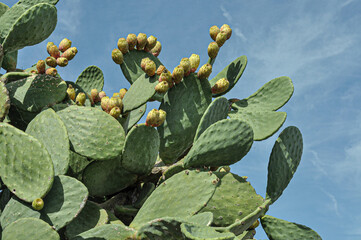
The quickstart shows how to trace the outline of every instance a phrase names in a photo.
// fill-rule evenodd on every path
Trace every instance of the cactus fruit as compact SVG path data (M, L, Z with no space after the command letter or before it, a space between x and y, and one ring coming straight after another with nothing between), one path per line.
M57 46L53 44L54 45L50 45L48 49L48 54L49 52L50 56L54 57L56 60L59 56L60 58L60 52Z
M109 113L110 115L116 119L120 116L121 112L120 108L119 107L115 107L111 109Z
M226 34L227 36L227 41L231 36L232 34L232 30L228 24L224 24L220 29L220 31Z
M40 74L44 74L46 70L46 68L45 61L43 60L39 60L36 65L37 72Z
M98 96L99 94L99 98L100 100L107 95L106 94L104 91L103 91L99 92Z
M134 50L135 47L137 43L137 36L134 34L128 34L126 41L128 42L128 46L129 50Z
M54 45L56 45L52 42L48 42L46 48L48 53L51 55L50 52L50 47Z
M229 87L229 81L225 78L221 78L223 79L218 80L212 88L212 92L213 94L217 94L225 92Z
M157 40L156 46L151 49L150 53L156 57L158 57L161 51L162 47L161 43L158 41Z
M68 49L60 56L65 58L69 59L67 60L69 61L73 59L77 53L78 51L76 47L72 47Z
M215 42L211 42L208 47L208 56L212 59L216 58L216 55L217 57L219 51L219 47L217 43Z
M175 83L178 84L180 83L184 76L184 71L183 66L182 68L179 64L179 66L175 67L172 74L172 78Z
M166 112L162 110L152 109L148 114L146 120L146 124L147 126L156 127L160 127L158 126L162 125L166 118Z
M152 60L149 59L151 58L146 57L148 58L143 58L141 61L141 67L143 71L145 71L145 67L147 62Z
M75 100L75 96L76 94L75 90L71 84L70 83L67 89L67 93L69 98L74 101Z
M45 73L46 74L52 76L54 76L54 78L57 74L57 69L55 68L48 68Z
M156 73L157 75L161 75L166 69L164 65L160 65L157 69Z
M63 67L67 66L68 64L68 59L64 57L58 57L56 60L58 66Z
M197 69L200 63L200 59L199 55L195 54L192 54L189 59L190 60L191 68L191 73L194 73Z
M44 206L44 202L43 199L39 198L35 199L34 198L34 202L33 200L32 205L33 209L38 211L42 210Z
M191 63L189 59L190 58L182 58L180 62L180 66L184 69L184 75L185 77L189 75L191 71Z
M164 71L160 74L159 79L158 81L161 82L165 81L169 83L167 84L172 84L172 74L167 70Z
M161 81L163 82L159 82L155 87L155 91L159 93L163 93L167 92L170 87L168 82L166 81Z
M110 109L109 108L109 104L110 98L107 96L105 96L101 98L101 107L105 112L109 113Z
M156 45L157 41L157 38L152 35L147 38L147 42L145 46L145 49L144 50L148 52L153 49Z
M207 63L208 64L203 65L199 70L197 76L200 79L204 79L209 77L209 76L212 72L212 65L211 65Z
M96 103L100 102L100 100L99 93L97 89L92 89L90 95L93 102Z
M150 60L148 62L147 60L144 68L145 73L149 76L151 77L155 75L156 69L156 63L155 65L154 61Z
M129 49L128 43L126 39L124 38L119 38L117 44L118 49L124 54L128 53Z
M144 50L145 47L147 43L147 35L143 33L139 33L137 37L137 42L136 46L137 50Z
M57 65L57 61L54 57L48 56L50 57L47 57L45 61L48 66L55 68Z
M121 90L120 88L119 95L122 100L123 99L127 91L127 89L126 88L122 88Z
M111 53L112 58L115 63L120 65L122 64L124 60L123 53L118 49L113 49L112 54Z
M223 32L220 32L219 35L218 33L215 41L218 45L220 47L224 46L223 45L226 41L228 36L227 33Z
M71 47L72 42L70 40L66 38L64 38L59 44L59 50L62 52L64 52Z
M82 92L81 92L77 94L75 103L80 106L84 106L85 104L86 98L86 94Z
M216 38L218 34L220 31L220 29L215 25L213 26L209 29L209 33L211 37L215 42L216 40Z

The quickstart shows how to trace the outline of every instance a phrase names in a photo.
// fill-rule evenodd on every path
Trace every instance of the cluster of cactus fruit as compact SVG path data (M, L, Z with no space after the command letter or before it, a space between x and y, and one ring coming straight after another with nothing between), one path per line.
M118 48L112 51L112 58L131 85L128 91L125 87L110 98L102 90L104 82L103 72L96 66L90 66L81 73L75 82L64 81L55 69L56 65L63 67L76 55L77 49L71 47L71 40L65 39L57 46L51 42L46 46L50 57L25 70L16 69L17 50L39 43L47 39L56 26L57 12L55 6L58 0L21 0L10 8L0 2L0 66L8 72L0 76L0 175L1 179L0 212L1 236L3 240L18 239L66 239L70 240L95 239L253 239L259 220L270 239L322 239L316 232L305 226L265 215L269 208L281 195L295 173L302 154L302 135L295 126L286 127L276 140L269 160L267 185L265 198L257 194L246 178L230 172L230 165L239 161L248 153L254 141L264 140L279 130L286 118L286 113L278 111L293 94L293 82L287 77L275 78L245 99L228 99L222 96L233 88L240 78L247 64L247 58L242 56L233 61L213 78L208 80L220 47L231 37L232 31L228 25L210 27L210 36L214 41L208 45L209 61L197 71L201 58L195 54L181 60L172 73L158 60L162 44L153 36L147 37L145 33L131 34L118 40ZM160 101L160 108L149 111L144 124L140 123L149 101Z

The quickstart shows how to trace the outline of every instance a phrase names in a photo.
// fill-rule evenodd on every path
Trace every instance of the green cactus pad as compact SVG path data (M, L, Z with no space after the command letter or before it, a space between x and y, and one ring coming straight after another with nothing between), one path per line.
M212 240L210 239L219 240L232 240L236 239L236 235L230 232L217 232L214 228L206 226L201 226L184 223L182 224L181 225L181 230L184 236L184 239L189 240Z
M11 28L8 29L1 28L1 36L3 40L3 46L6 52L10 52L15 51L24 47L34 45L39 43L48 38L55 28L57 21L57 12L56 7L50 4L45 3L42 3L32 6L23 12L22 15L12 22ZM12 14L13 7L5 12L0 19L0 21L5 17L9 17L8 13Z
M123 112L127 112L137 108L144 104L156 93L155 88L155 87L159 82L157 79L157 75L150 77L144 73L131 85L131 86L125 95L123 99Z
M109 224L119 224L124 226L126 225L114 215L111 211L107 211L108 216L109 220Z
M53 162L55 175L66 174L69 166L69 161L70 149L68 133L64 124L55 111L51 109L47 109L39 114L30 122L25 132L33 136L39 140L45 147L49 153Z
M267 190L266 189L267 198L271 199L274 203L282 194L282 193L289 183L293 176L296 171L301 159L303 148L303 144L302 135L298 128L293 126L290 126L283 130L274 144L270 158L268 167L268 171Z
M193 146L187 155L184 161L184 167L187 168L191 167L214 166L230 165L242 159L249 151L253 143L253 132L251 127L245 122L239 119L235 118L233 119L223 119L213 124L203 132L203 133L193 145Z
M55 5L57 4L59 0L19 0L17 4L21 4L23 6L31 6L41 3L46 3L50 4Z
M218 80L222 78L226 78L229 82L229 86L227 90L225 92L217 94L213 94L213 97L217 97L225 94L231 90L235 85L238 81L242 75L246 67L247 63L247 58L246 56L243 56L239 57L231 63L226 67L212 79L210 81L210 85L213 87Z
M184 159L183 161L183 159L169 166L163 173L161 177L158 182L158 185L171 177L176 174L186 169L184 168L183 164Z
M6 4L2 3L0 3L0 18L9 8Z
M138 229L137 233L137 237L140 239L158 240L169 239L183 239L180 227L181 225L185 220L179 218L173 217L163 217L165 218L161 218L155 219L143 225Z
M197 213L209 200L213 194L218 183L216 175L205 172L190 171L186 170L175 175L157 187L146 201L134 219L130 226L134 227L138 227L145 223L157 218L170 217L177 217L185 219Z
M198 126L193 142L195 142L199 137L209 126L218 121L227 118L228 112L229 104L227 99L223 97L219 97L216 99L210 104L205 112L202 117Z
M126 133L142 118L146 111L147 104L144 104L139 107L130 111L126 117L120 119L120 122L124 129Z
M182 82L169 90L165 95L160 107L163 110L167 113L165 122L157 129L160 137L160 147L159 154L162 160L167 164L173 163L185 150L191 146L200 120L212 100L211 92L211 88L208 81L196 78L194 74L192 74L185 78L184 78Z
M37 139L6 123L0 123L0 142L2 143L0 146L0 175L3 182L8 187L10 191L20 198L28 202L32 202L35 198L43 198L50 189L53 183L54 171L52 162L49 154L47 151Z
M114 158L120 155L125 141L125 134L121 125L112 117L108 114L98 109L79 106L70 106L66 108L57 112L57 113L66 126L69 136L70 141L75 152L92 159L101 160L105 160Z
M99 92L103 90L104 82L104 78L102 70L98 67L93 65L88 67L78 76L78 77L75 83L81 87L86 93L90 94L91 90L93 89L97 89L98 91Z
M299 224L290 222L280 219L267 215L266 215L261 218L261 223L263 228L267 235L271 239L286 239L291 240L306 239L321 240L322 238L313 230L306 226Z
M0 122L2 122L8 113L9 112L10 104L10 100L7 89L6 88L3 82L0 81Z
M212 212L214 216L213 225L223 227L227 226L233 223L237 220L239 220L251 213L259 207L263 202L263 198L255 192L254 188L243 178L231 173L214 172L214 174L218 176L221 179L220 184L216 189L215 193L207 204L200 212Z
M143 184L139 193L139 195L136 202L132 205L136 208L141 208L141 207L154 190L155 189L155 185L151 182L147 182Z
M251 239L255 239L253 238L256 233L257 232L253 229L249 229L251 230L247 230L245 231L241 234L237 236L237 239L244 240Z
M108 215L106 211L98 206L97 204L90 201L87 201L84 207L76 218L67 225L65 233L66 235L69 239L79 234L89 230L96 227L106 224L108 221Z
M11 82L26 78L32 76L33 74L26 72L8 72L0 77L0 81L1 81L6 84Z
M37 113L26 111L16 108L16 106L12 105L9 110L9 114L5 117L10 121L11 125L15 126L15 127L24 131L26 130L28 124L35 118L38 113Z
M129 132L126 137L123 151L121 164L123 168L130 172L134 173L138 175L144 175L149 173L154 165L156 161L158 153L159 145L159 136L157 131L154 127L147 126L143 123L132 128Z
M258 111L254 109L250 110L252 111L244 110L237 112L230 112L229 115L232 118L238 118L248 123L252 128L254 132L254 140L263 140L271 136L278 131L285 121L287 116L286 112L264 111Z
M89 230L71 239L72 240L94 240L98 239L105 240L128 239L132 239L131 237L135 235L135 230L133 229L120 224L107 224Z
M78 154L72 151L68 151L70 152L69 159L69 166L68 171L66 175L73 177L81 181L82 179L82 174L87 165L89 165L91 161L90 161L85 157Z
M60 102L66 97L66 84L61 78L53 77L49 75L42 74L40 75L33 75L27 78L22 79L17 81L6 84L9 93L11 104L22 110L33 112L39 112L46 106Z
M77 216L84 206L88 196L88 192L85 186L77 180L67 176L61 175L55 177L53 187L44 199L44 208L39 211L34 210L29 203L26 203L18 199L13 197L6 206L0 219L2 228L17 220L24 217L29 217L40 218L48 223L58 230L65 226Z
M39 219L33 218L23 218L16 221L11 224L3 231L2 236L2 240L34 240L42 239L51 240L60 240L60 236L58 234L50 225L43 221Z
M2 64L4 56L4 53L2 45L0 43L0 70L2 65ZM1 80L2 75L1 73L0 78Z
M5 54L2 60L1 67L6 70L9 71L14 71L12 70L16 69L17 63L18 51L12 51L14 52L9 52L5 53ZM1 22L1 17L0 20Z
M213 213L211 212L201 212L194 215L187 219L187 222L203 226L208 226L212 224L214 217Z
M120 157L111 160L103 161L94 161L87 166L84 170L83 175L83 183L87 186L90 195L95 196L105 196L113 194L122 190L136 182L137 178L137 175L130 173L121 167L120 162Z
M144 74L144 72L141 67L141 60L144 58L150 58L155 63L157 68L161 65L163 65L159 60L157 57L155 57L150 53L143 51L141 51L133 50L124 55L124 59L123 64L119 65L125 77L128 81L132 85L140 76Z

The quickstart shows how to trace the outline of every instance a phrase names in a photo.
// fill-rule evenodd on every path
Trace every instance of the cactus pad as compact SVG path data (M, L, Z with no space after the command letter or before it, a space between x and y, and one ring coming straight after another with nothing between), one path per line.
M214 166L230 165L242 159L249 151L253 143L253 132L251 127L245 122L236 118L234 119L224 119L215 123L208 127L193 145L193 146L187 155L184 161L184 167L188 168L191 167Z
M181 230L184 236L184 239L191 240L203 240L205 239L210 240L214 239L215 240L232 240L236 239L236 237L233 233L229 232L217 232L214 228L206 226L201 226L184 223L181 226Z
M64 124L57 114L51 109L47 109L39 114L30 122L25 132L35 137L43 144L49 153L53 162L55 175L64 174L68 171L69 163L70 150L68 134L66 128Z
M0 18L9 8L6 4L2 3L0 3Z
M8 113L10 106L10 100L7 89L6 88L3 82L0 81L0 122L4 120L5 117Z
M134 229L125 226L120 224L106 224L89 230L85 232L80 234L70 240L93 240L98 239L105 240L126 239L133 239L131 238L135 233Z
M273 147L269 162L268 169L267 192L267 198L270 198L274 203L282 194L282 193L289 183L293 176L296 171L301 159L303 148L303 142L301 133L297 127L291 126L283 130L276 141Z
M90 162L87 158L76 153L70 150L69 161L69 166L68 171L66 175L73 177L81 181L82 179L82 175L83 171Z
M92 108L77 106L70 106L66 108L57 112L57 113L66 126L69 135L69 139L75 152L92 159L101 160L111 159L120 155L124 145L125 135L123 128L115 119L108 114L96 108Z
M104 82L104 78L102 70L98 67L93 65L88 67L78 76L78 77L75 83L81 87L86 93L90 94L91 90L93 89L97 89L98 91L99 92L103 90Z
M2 180L12 193L25 201L30 202L37 198L43 198L50 189L53 183L54 171L52 162L49 154L47 151L37 139L6 123L0 123L0 142L2 143L0 146L0 175Z
M123 118L121 118L120 122L122 125L126 133L142 118L146 111L147 104L144 104L139 107L129 112L128 115Z
M26 72L9 72L0 77L0 81L1 81L6 84L10 83L11 82L26 78L32 76L33 74Z

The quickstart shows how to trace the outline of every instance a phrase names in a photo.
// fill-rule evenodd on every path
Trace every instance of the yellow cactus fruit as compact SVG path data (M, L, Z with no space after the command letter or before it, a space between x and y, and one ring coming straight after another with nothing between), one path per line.
M61 66L59 67L64 67L68 65L68 59L64 57L60 57L56 59L57 65Z
M67 93L69 98L74 101L75 100L75 96L76 94L75 90L71 84L70 83L67 89Z
M129 52L130 50L134 50L134 49L137 43L137 36L135 34L131 33L130 35L129 33L126 40L128 43Z
M217 43L215 42L211 42L208 47L208 56L212 59L216 58L216 55L217 57L219 51L219 47Z
M76 97L76 99L75 103L80 106L84 106L85 104L86 98L86 94L84 92L80 92Z
M60 42L59 46L59 50L62 52L64 52L71 47L72 42L71 42L69 39L65 38Z
M182 58L181 62L180 60L180 65L184 70L184 76L188 76L190 73L191 68L191 64L189 58Z
M191 70L190 70L193 74L196 71L200 63L200 59L199 55L195 54L192 54L189 59L190 61L191 66Z
M220 31L226 34L227 36L227 41L231 36L232 34L232 30L228 24L224 24L220 29Z
M46 58L45 61L48 66L55 68L57 66L57 62L55 58L50 56Z
M137 42L136 46L137 50L144 50L145 47L147 43L147 35L143 33L139 33L137 37Z
M40 74L44 74L46 70L46 68L45 61L43 60L39 60L36 65L37 72Z
M212 39L215 41L217 36L220 31L220 29L215 25L213 26L209 29L209 33Z
M32 203L32 206L34 210L41 211L39 210L43 209L44 205L44 201L40 198L35 199Z
M119 107L115 107L111 109L109 113L109 115L110 115L116 119L120 116L121 112L120 108Z
M120 88L119 95L122 100L123 99L127 91L127 89L126 88L122 88L121 90Z
M48 68L45 73L46 74L51 76L55 76L53 77L57 76L57 69L55 68Z
M223 79L220 79L216 82L212 88L212 93L215 94L219 94L225 92L229 87L229 81L225 78L221 78Z
M119 38L117 44L118 49L124 54L125 54L129 52L129 48L128 43L125 38Z
M113 61L117 64L121 65L122 64L124 60L123 53L118 49L113 49L112 52L111 56L112 56Z

